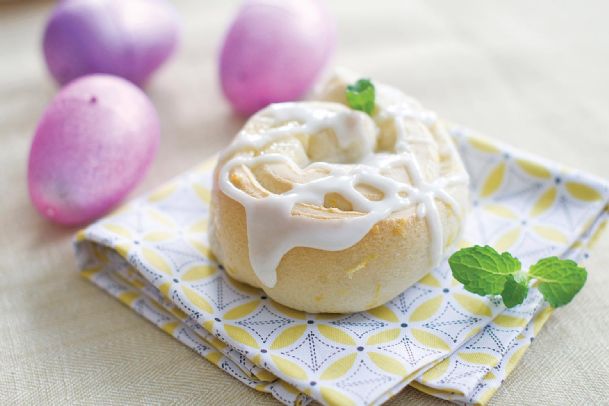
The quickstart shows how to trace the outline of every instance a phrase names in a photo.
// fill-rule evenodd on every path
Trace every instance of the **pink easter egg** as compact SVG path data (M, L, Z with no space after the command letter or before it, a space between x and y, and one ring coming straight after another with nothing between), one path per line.
M30 150L28 166L28 184L31 201L41 214L54 222L66 225L81 225L100 217L118 204L145 175L157 151L160 138L160 126L155 108L144 93L130 82L111 75L89 75L71 82L59 92L46 109L38 124Z
M139 85L143 85L152 73L158 69L171 55L177 47L179 32L179 23L177 13L171 4L165 0L63 0L58 3L48 20L43 39L43 50L49 70L61 85L81 76L94 73L106 73L123 77Z
M335 47L335 22L321 2L317 0L246 0L228 30L222 47L220 59L220 76L223 92L236 111L245 114L250 114L264 107L270 103L294 100L303 96L312 86L316 78L327 62Z

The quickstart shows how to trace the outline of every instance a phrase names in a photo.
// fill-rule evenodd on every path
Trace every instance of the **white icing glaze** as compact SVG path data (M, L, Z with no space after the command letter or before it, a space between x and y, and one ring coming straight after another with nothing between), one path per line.
M441 219L436 202L436 198L448 205L457 216L461 216L461 209L455 199L446 190L447 186L468 181L465 174L452 177L443 177L427 182L412 148L415 144L435 144L433 137L410 137L404 126L404 119L415 120L427 126L435 125L435 114L412 108L412 104L404 102L404 96L385 86L382 90L389 95L387 105L378 105L377 120L393 120L397 136L394 153L374 152L378 129L365 114L345 108L326 108L323 103L286 103L273 105L259 113L273 123L270 129L259 133L243 130L222 156L221 161L226 161L220 170L219 185L223 193L242 204L246 213L250 263L254 271L263 284L272 288L277 282L276 269L284 255L294 247L306 247L331 251L343 250L359 242L376 223L403 209L414 207L417 217L426 219L431 236L430 253L434 267L443 256L444 238ZM302 169L288 156L275 153L254 153L285 137L301 134L315 134L324 130L333 130L339 149L357 148L359 159L353 163L312 162ZM282 163L298 171L316 169L325 174L307 183L295 183L292 189L282 194L269 193L262 197L255 197L235 186L229 176L232 170L242 165L253 169L256 165ZM350 202L354 210L360 214L338 219L317 219L301 215L293 215L293 209L298 203L322 206L327 193L338 193ZM384 195L381 200L370 200L356 189L357 184L367 184L381 191ZM405 167L411 184L385 176L384 171L396 166ZM439 154L456 154L454 147L450 145Z

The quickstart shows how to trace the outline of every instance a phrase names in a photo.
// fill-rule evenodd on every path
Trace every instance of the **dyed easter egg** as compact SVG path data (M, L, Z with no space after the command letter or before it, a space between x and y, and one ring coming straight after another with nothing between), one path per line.
M160 137L160 126L156 111L146 95L138 88L126 80L111 75L89 75L71 82L53 99L40 120L30 150L28 168L28 184L31 200L40 213L52 221L66 225L80 225L100 217L121 201L146 173L156 153Z
M177 13L167 0L62 0L56 7L48 20L43 39L43 50L49 70L61 85L81 76L94 73L105 73L120 76L140 85L144 84L152 73L169 58L177 46L179 33L179 23Z
M321 2L317 0L246 0L226 34L220 57L220 76L223 92L236 111L245 114L250 114L273 102L280 102L294 100L303 96L311 87L333 52L335 44L335 23Z

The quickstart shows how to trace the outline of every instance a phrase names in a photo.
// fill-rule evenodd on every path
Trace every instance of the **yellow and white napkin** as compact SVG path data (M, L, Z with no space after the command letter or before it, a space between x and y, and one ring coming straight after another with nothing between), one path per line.
M525 303L507 310L498 299L481 297L465 291L452 277L446 262L393 300L370 311L344 315L313 315L287 308L268 299L263 292L230 279L208 250L206 233L213 162L209 162L173 180L151 194L130 203L120 210L78 233L75 244L82 275L246 385L271 394L285 404L307 404L312 398L329 405L379 405L408 385L438 397L461 403L485 404L520 359L551 312L537 291L531 290ZM572 171L454 127L451 131L472 179L472 209L466 224L463 245L488 244L500 251L508 250L528 266L541 257L554 255L581 260L587 256L586 247L604 225L609 197L609 186L588 175Z

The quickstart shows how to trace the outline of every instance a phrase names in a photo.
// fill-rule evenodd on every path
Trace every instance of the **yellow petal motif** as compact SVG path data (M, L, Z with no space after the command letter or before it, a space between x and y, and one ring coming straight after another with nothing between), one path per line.
M173 236L173 233L168 232L164 231L157 231L153 232L150 232L143 236L143 240L150 242L156 242L163 241L169 239Z
M386 306L383 305L372 309L367 311L369 312L367 313L377 318L391 322L399 322L399 320L395 313Z
M146 262L150 265L156 270L170 276L172 275L172 269L165 259L155 251L146 247L142 248L142 255Z
M439 281L430 273L418 281L418 283L434 287L440 287L441 285Z
M136 279L133 279L135 280L130 281L130 285L139 290L143 289L146 286L144 282L140 280Z
M478 352L473 353L459 353L458 356L463 360L470 363L475 364L485 365L490 367L494 367L498 364L499 360L498 358L490 354Z
M205 300L202 296L192 289L186 286L182 286L181 288L184 293L186 297L192 304L194 306L198 309L204 311L208 313L213 313L213 309L206 299Z
M200 241L198 239L192 238L188 238L188 242L198 251L201 253L204 258L212 260L216 260L213 254L209 248Z
M180 323L176 321L172 321L165 324L161 327L162 330L171 335L174 336L174 334L175 330L179 327Z
M485 140L480 138L476 138L472 137L473 138L469 138L469 142L472 146L480 151L490 153L499 153L499 149L497 147Z
M574 197L580 200L589 201L596 201L601 199L602 195L595 189L587 185L581 183L573 182L566 182L565 185L567 191Z
M565 235L559 230L550 226L537 225L533 227L533 230L540 236L548 240L561 244L565 244L569 241L566 235Z
M491 387L485 391L482 392L477 395L477 404L484 405L488 404L490 400L495 393L497 389L496 387Z
M148 196L148 201L151 202L157 202L163 200L172 194L177 188L177 184L175 183L171 183L163 186L162 186Z
M161 285L158 288L162 295L164 297L168 299L170 298L169 293L171 285L169 282L166 282Z
M369 357L377 367L389 373L400 376L404 376L408 374L407 370L396 358L392 357L382 354L373 352L369 352L368 355Z
M250 347L258 349L259 347L257 342L248 332L241 328L236 326L225 324L224 328L226 332L231 338L240 343Z
M216 267L209 265L198 265L191 268L183 274L180 278L181 280L190 282L200 280L208 277L216 273Z
M208 341L209 345L210 344L216 349L219 351L221 351L227 347L227 344L226 344L217 338L215 337L210 337L205 339Z
M300 339L307 329L306 325L297 325L288 328L284 330L275 338L270 347L272 349L279 349L290 345L294 343L299 339Z
M357 404L351 398L335 389L328 387L322 387L320 390L323 399L328 405L335 406L354 406Z
M512 371L524 354L528 346L523 346L517 350L510 358L507 363L506 368L507 374L511 373Z
M215 365L220 366L220 362L223 357L223 354L219 352L217 352L213 351L215 352L211 352L206 355L205 354L205 358Z
M132 291L128 291L120 294L119 293L118 299L125 304L129 306L132 306L133 302L139 298L140 296L141 295L137 292Z
M209 190L199 184L194 184L193 187L197 195L204 203L209 204L211 200L211 194Z
M180 309L176 307L172 307L170 310L171 313L179 319L183 321L187 319L188 318L187 314Z
M493 244L495 249L500 252L505 251L509 251L519 239L521 235L521 228L517 227L508 231L498 238L498 240Z
M351 354L345 357L344 357L333 363L321 374L320 378L323 380L332 380L337 379L341 377L347 373L351 368L356 360L357 356L356 354Z
M590 239L588 243L588 248L592 248L597 245L596 244L603 233L606 226L608 222L607 220L603 220L601 224L599 225L594 233Z
M279 385L288 392L293 394L296 395L300 394L300 391L296 388L289 384L288 385L285 381L281 381L280 380Z
M306 317L304 312L297 310L289 308L278 303L273 301L273 307L285 315L291 318L299 319L300 320L304 320Z
M276 355L271 355L271 358L276 367L284 374L296 380L303 381L307 379L307 374L300 366L293 362L283 358Z
M543 166L537 163L527 160L521 160L516 161L519 167L525 172L530 175L534 177L546 179L550 178L551 174L549 170Z
M115 251L119 253L123 258L127 259L129 255L129 251L130 251L133 245L130 241L128 242L120 242L115 244L114 247Z
M86 235L86 231L83 229L82 229L78 231L75 236L75 241L78 242L84 241L87 237Z
M509 328L519 327L523 327L527 324L527 320L522 318L505 315L501 314L496 317L493 321L493 323L499 326Z
M478 315L488 317L492 315L491 309L481 300L473 296L459 293L456 293L452 295L458 303L465 309L469 312Z
M209 333L213 332L213 326L214 322L213 318L202 323L202 325Z
M426 301L417 307L412 313L409 319L412 322L416 322L429 319L431 317L438 311L443 302L444 298L442 295L440 295Z
M449 358L446 358L425 372L421 377L423 382L427 382L434 381L438 379L445 374L450 364Z
M412 333L414 337L421 343L427 346L444 351L450 351L450 346L446 342L439 337L431 333L422 330L416 329L412 329Z
M232 287L244 293L251 295L260 295L264 293L259 289L253 287L244 283L239 282L233 279L228 279L229 282L231 286Z
M519 216L510 208L506 206L499 204L488 203L483 206L483 209L497 216L509 219L514 219Z
M277 380L277 376L276 376L267 370L265 369L259 368L259 369L255 371L255 378L256 378L261 381L267 382L271 382Z
M458 281L451 275L450 277L451 279L451 286L454 287L461 286L462 284Z
M477 334L478 334L481 329L481 327L479 326L471 329L465 336L463 342L466 342Z
M132 238L132 234L130 230L127 228L121 225L109 223L105 224L104 223L104 228L113 233L122 237L130 239Z
M81 276L85 277L86 279L90 279L97 273L101 270L99 266L95 266L95 267L86 268L81 271Z
M255 390L260 392L267 393L269 392L269 383L265 382L266 383L258 384L255 386L254 387Z
M488 197L495 193L500 187L502 185L505 174L506 168L506 162L501 162L492 170L483 185L480 194L481 197Z
M353 338L343 331L337 328L331 326L319 324L317 327L321 334L330 340L341 344L348 345L355 345L356 343Z
M170 228L175 228L176 224L172 218L166 214L154 209L147 209L145 212L147 216L153 220L157 223L165 227Z
M188 232L191 233L203 233L207 231L208 227L208 223L207 219L203 219L193 224L188 228Z
M233 320L242 318L248 315L257 309L260 303L259 299L240 305L230 310L224 314L223 319L228 320Z
M367 341L367 345L376 345L385 343L396 340L400 335L400 331L399 327L394 329L384 330L369 337Z
M546 307L546 308L536 315L533 321L534 330L534 334L537 335L543 325L548 319L552 312L553 311L551 307Z
M534 204L529 215L533 216L537 216L548 210L554 203L557 195L557 191L556 187L551 187L542 194Z

